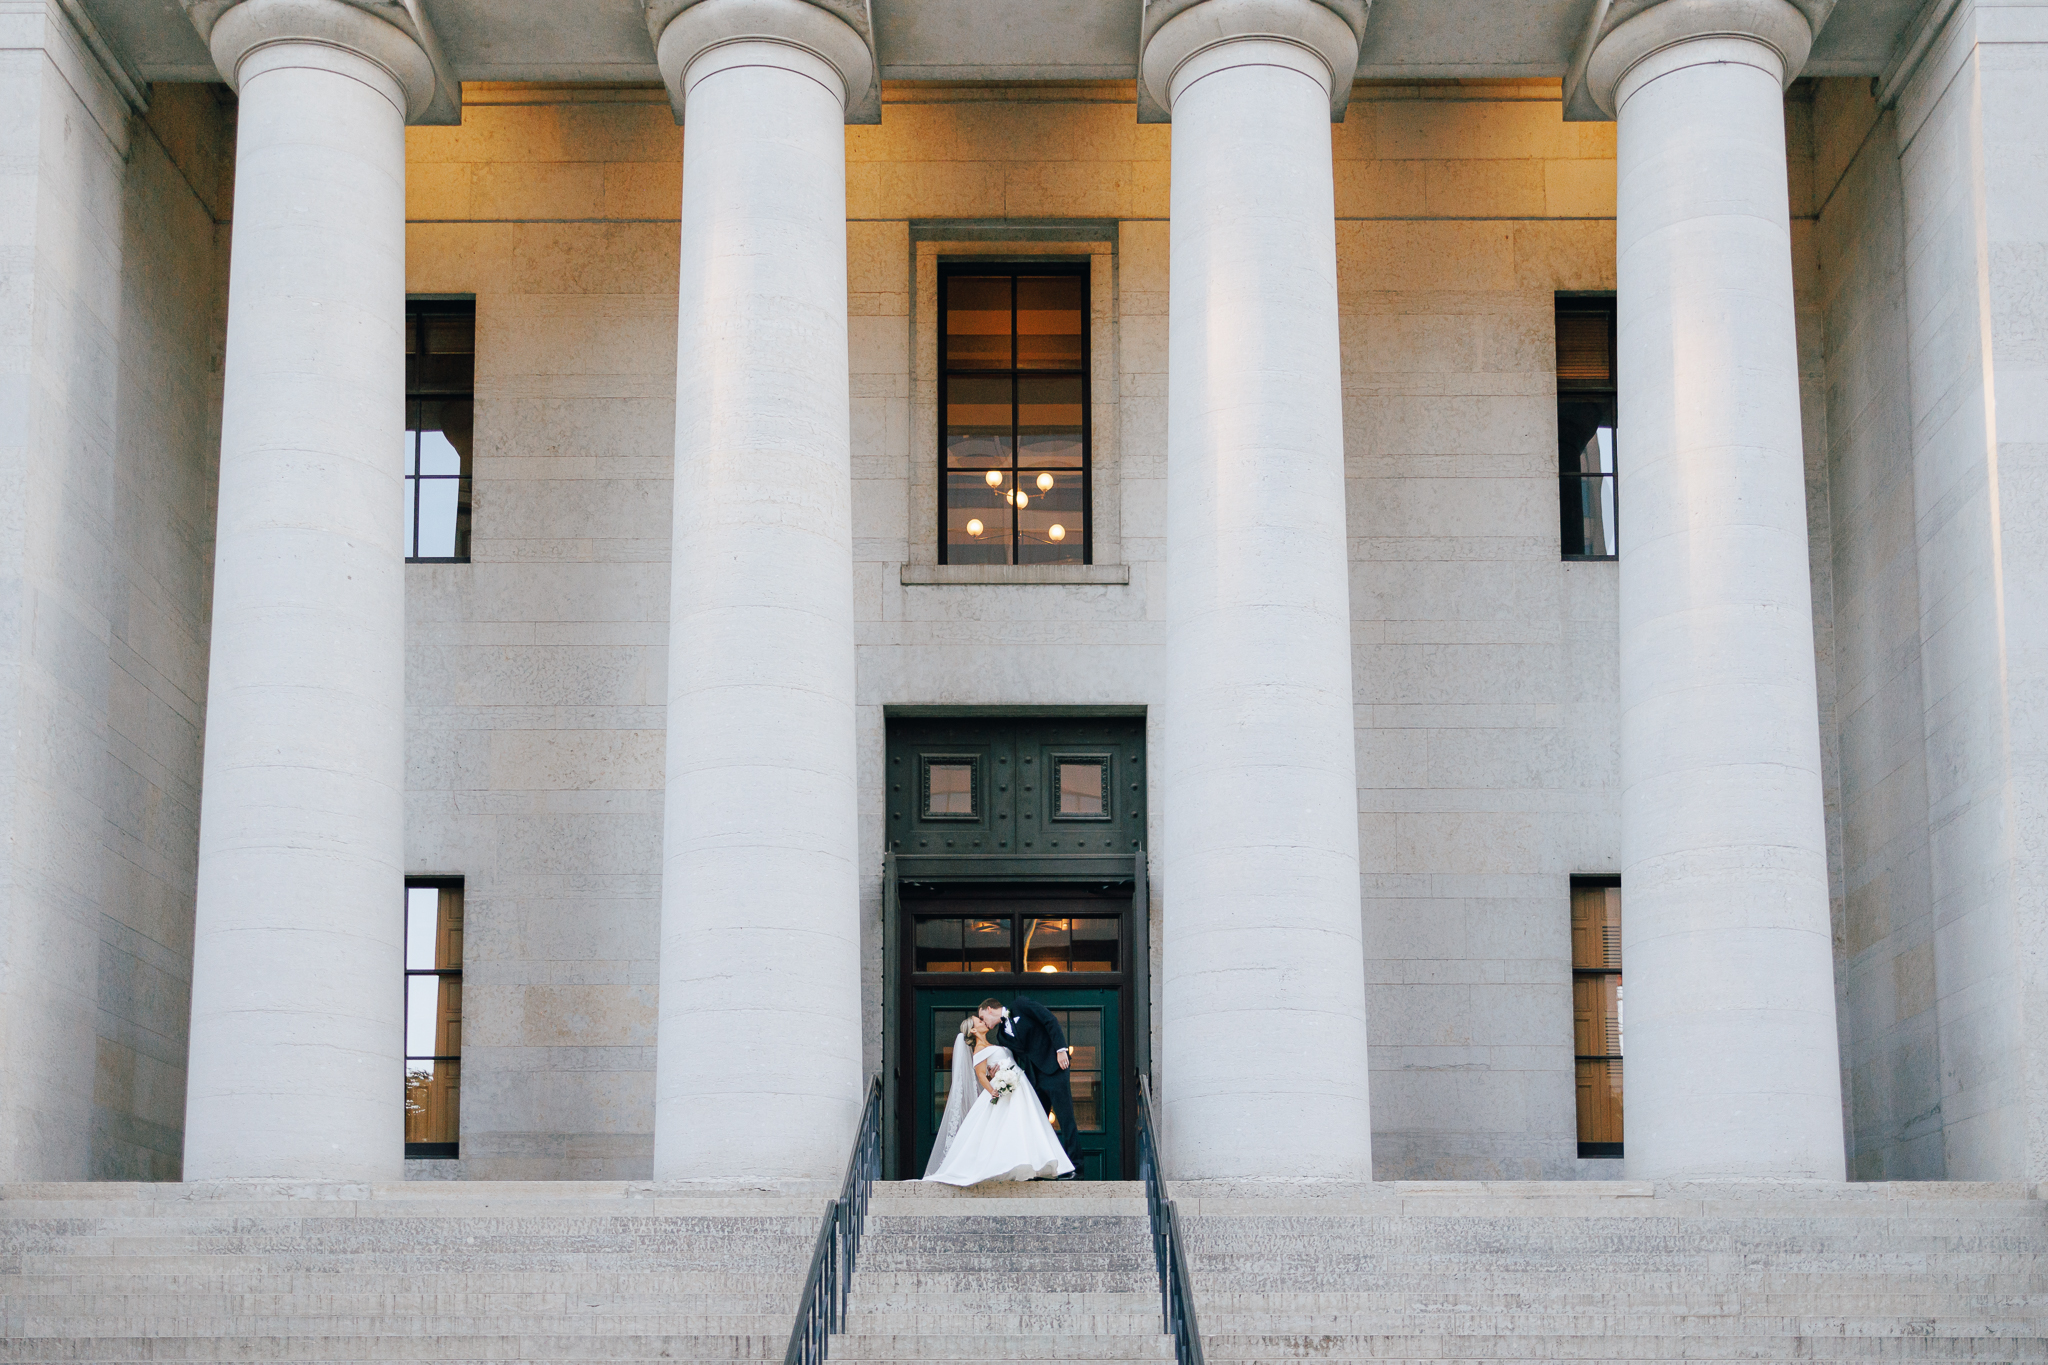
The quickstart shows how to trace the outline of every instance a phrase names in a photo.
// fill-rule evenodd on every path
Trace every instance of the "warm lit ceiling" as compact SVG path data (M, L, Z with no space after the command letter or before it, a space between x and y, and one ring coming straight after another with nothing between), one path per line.
M877 46L885 77L895 79L1127 79L1135 75L1139 0L872 0ZM658 81L639 0L422 0L459 77L469 80ZM1563 75L1595 0L1375 0L1358 72L1366 78ZM214 80L208 56L177 0L81 0L112 45L147 80ZM1921 0L1839 0L1812 52L1810 75L1875 75L1885 67Z

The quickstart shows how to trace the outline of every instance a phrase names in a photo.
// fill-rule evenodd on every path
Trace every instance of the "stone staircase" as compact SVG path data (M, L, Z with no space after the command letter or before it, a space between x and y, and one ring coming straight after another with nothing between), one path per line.
M1610 1183L1399 1183L1306 1195L1270 1185L1187 1182L1174 1186L1190 1242L1198 1308L1208 1365L1289 1361L2048 1361L2048 1206L2018 1185L1657 1186Z
M424 1183L265 1192L172 1185L0 1186L0 1362L781 1361L826 1195L668 1196L654 1187L598 1182L532 1184Z
M1209 1365L1294 1361L2048 1361L2048 1205L2019 1185L1643 1186L1614 1183L1464 1183L1315 1187L1286 1182L1177 1182ZM828 1190L695 1192L633 1183L430 1183L267 1190L177 1185L0 1186L0 1362L779 1361ZM1048 1182L964 1191L915 1183L878 1184L835 1362L1122 1362L1169 1359L1140 1186Z
M1172 1339L1164 1334L1143 1186L1135 1183L1036 1182L969 1189L907 1182L876 1184L843 1329L829 1344L830 1361L883 1363L990 1362L1012 1365L1173 1359Z

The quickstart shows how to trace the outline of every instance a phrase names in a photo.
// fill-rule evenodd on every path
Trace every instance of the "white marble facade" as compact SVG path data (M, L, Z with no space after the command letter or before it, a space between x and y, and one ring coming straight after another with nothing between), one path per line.
M575 35L532 6L342 0L0 0L0 442L10 490L0 522L0 860L0 1179L396 1178L398 876L459 874L467 885L461 1161L407 1163L420 1179L722 1178L836 1172L864 1076L880 1063L883 744L889 708L1142 708L1161 775L1149 810L1159 1071L1182 1172L1469 1179L1615 1177L1622 1163L1576 1156L1568 892L1573 874L1621 874L1644 1049L1629 1062L1636 1174L2048 1180L2048 869L2043 862L2041 471L2048 447L2048 3L1959 0L1903 15L1859 0L1618 0L1543 18L1459 0L1428 20L1331 0L1102 0L1083 24L938 24L916 0L604 0ZM965 575L934 563L936 277L949 256L1088 262L1096 558L1084 573ZM399 565L385 456L400 294L475 297L477 426L471 563ZM1558 559L1553 300L1619 289L1624 336L1621 561ZM1331 788L1287 825L1204 820L1233 797L1285 802ZM1343 1141L1258 1136L1247 1115L1304 1105ZM802 1049L760 1022L794 1013L815 1062L799 1085L755 1082ZM737 815L718 795L738 764L763 785ZM1331 1046L1363 1057L1326 1083L1312 1059ZM722 1135L690 1127L710 1107L747 1116Z

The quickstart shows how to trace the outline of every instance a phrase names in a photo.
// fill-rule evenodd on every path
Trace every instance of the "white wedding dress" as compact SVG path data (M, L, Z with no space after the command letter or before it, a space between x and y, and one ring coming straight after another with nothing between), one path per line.
M944 1124L924 1179L959 1186L969 1186L991 1181L1022 1181L1065 1174L1075 1169L1065 1154L1038 1095L1020 1068L1017 1090L995 1102L975 1082L971 1069L955 1064L955 1093L949 1097L948 1118L958 1118L957 1130L949 1138ZM973 1053L972 1064L989 1063L991 1075L1014 1062L1009 1049L992 1045ZM960 1088L961 1071L975 1096L961 1115L955 1107L967 1099ZM956 1042L956 1055L965 1054L969 1039L963 1036Z

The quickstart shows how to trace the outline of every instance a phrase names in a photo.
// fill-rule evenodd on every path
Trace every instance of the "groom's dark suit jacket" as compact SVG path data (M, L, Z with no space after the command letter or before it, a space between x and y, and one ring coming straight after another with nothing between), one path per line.
M1070 1160L1075 1160L1074 1141L1076 1126L1069 1073L1059 1067L1056 1053L1068 1045L1058 1019L1040 1002L1021 996L1012 1000L1000 1041L1013 1053L1039 1094L1058 1121L1059 1139Z

